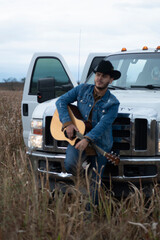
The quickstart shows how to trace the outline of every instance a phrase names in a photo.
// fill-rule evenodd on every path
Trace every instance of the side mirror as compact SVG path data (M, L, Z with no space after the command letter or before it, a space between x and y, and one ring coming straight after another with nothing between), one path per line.
M55 98L55 79L53 78L43 78L45 79L40 79L38 80L37 89L38 90L37 93L37 99L38 103L41 103L51 99Z

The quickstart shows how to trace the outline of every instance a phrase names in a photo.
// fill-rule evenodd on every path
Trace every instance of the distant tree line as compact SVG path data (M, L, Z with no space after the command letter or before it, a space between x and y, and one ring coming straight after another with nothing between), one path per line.
M3 80L1 80L5 83L14 82L21 82L24 83L25 82L25 78L23 78L19 81L15 78L14 77L11 77L7 78L3 78Z
M25 78L20 79L22 80L17 80L16 78L10 77L9 78L5 78L1 81L3 82L0 82L0 90L13 90L11 91L18 90L22 90L24 85L25 79Z

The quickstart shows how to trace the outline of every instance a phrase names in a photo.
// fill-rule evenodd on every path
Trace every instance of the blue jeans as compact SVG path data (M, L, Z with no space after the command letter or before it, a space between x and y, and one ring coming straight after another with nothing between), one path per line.
M98 174L98 175L94 172L96 171L92 171L92 178L91 191L92 199L94 204L98 204L98 195L97 184L96 184L99 180L99 176L101 177L103 176L104 168L103 166L105 166L107 162L107 159L103 156L86 156L85 151L82 154L81 159L79 159L79 154L80 154L79 150L75 149L75 147L69 144L67 149L66 152L66 158L64 163L66 171L69 173L71 173L76 176L76 172L79 161L81 160L82 162L87 159L87 160L90 164L90 169L91 169L95 168Z

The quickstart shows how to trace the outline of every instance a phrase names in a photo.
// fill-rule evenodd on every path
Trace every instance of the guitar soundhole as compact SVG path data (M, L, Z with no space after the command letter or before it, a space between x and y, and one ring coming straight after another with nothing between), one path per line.
M76 137L76 131L74 129L74 133L73 136L71 140L74 140ZM66 130L64 132L65 137L68 138L68 136Z

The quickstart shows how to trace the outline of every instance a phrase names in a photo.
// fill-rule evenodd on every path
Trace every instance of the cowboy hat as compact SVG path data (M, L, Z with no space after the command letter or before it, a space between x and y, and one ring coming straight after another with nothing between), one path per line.
M120 71L116 70L114 70L114 68L111 62L109 61L102 60L96 68L96 69L93 70L94 74L95 73L99 72L104 74L108 74L115 80L119 79L121 75Z

